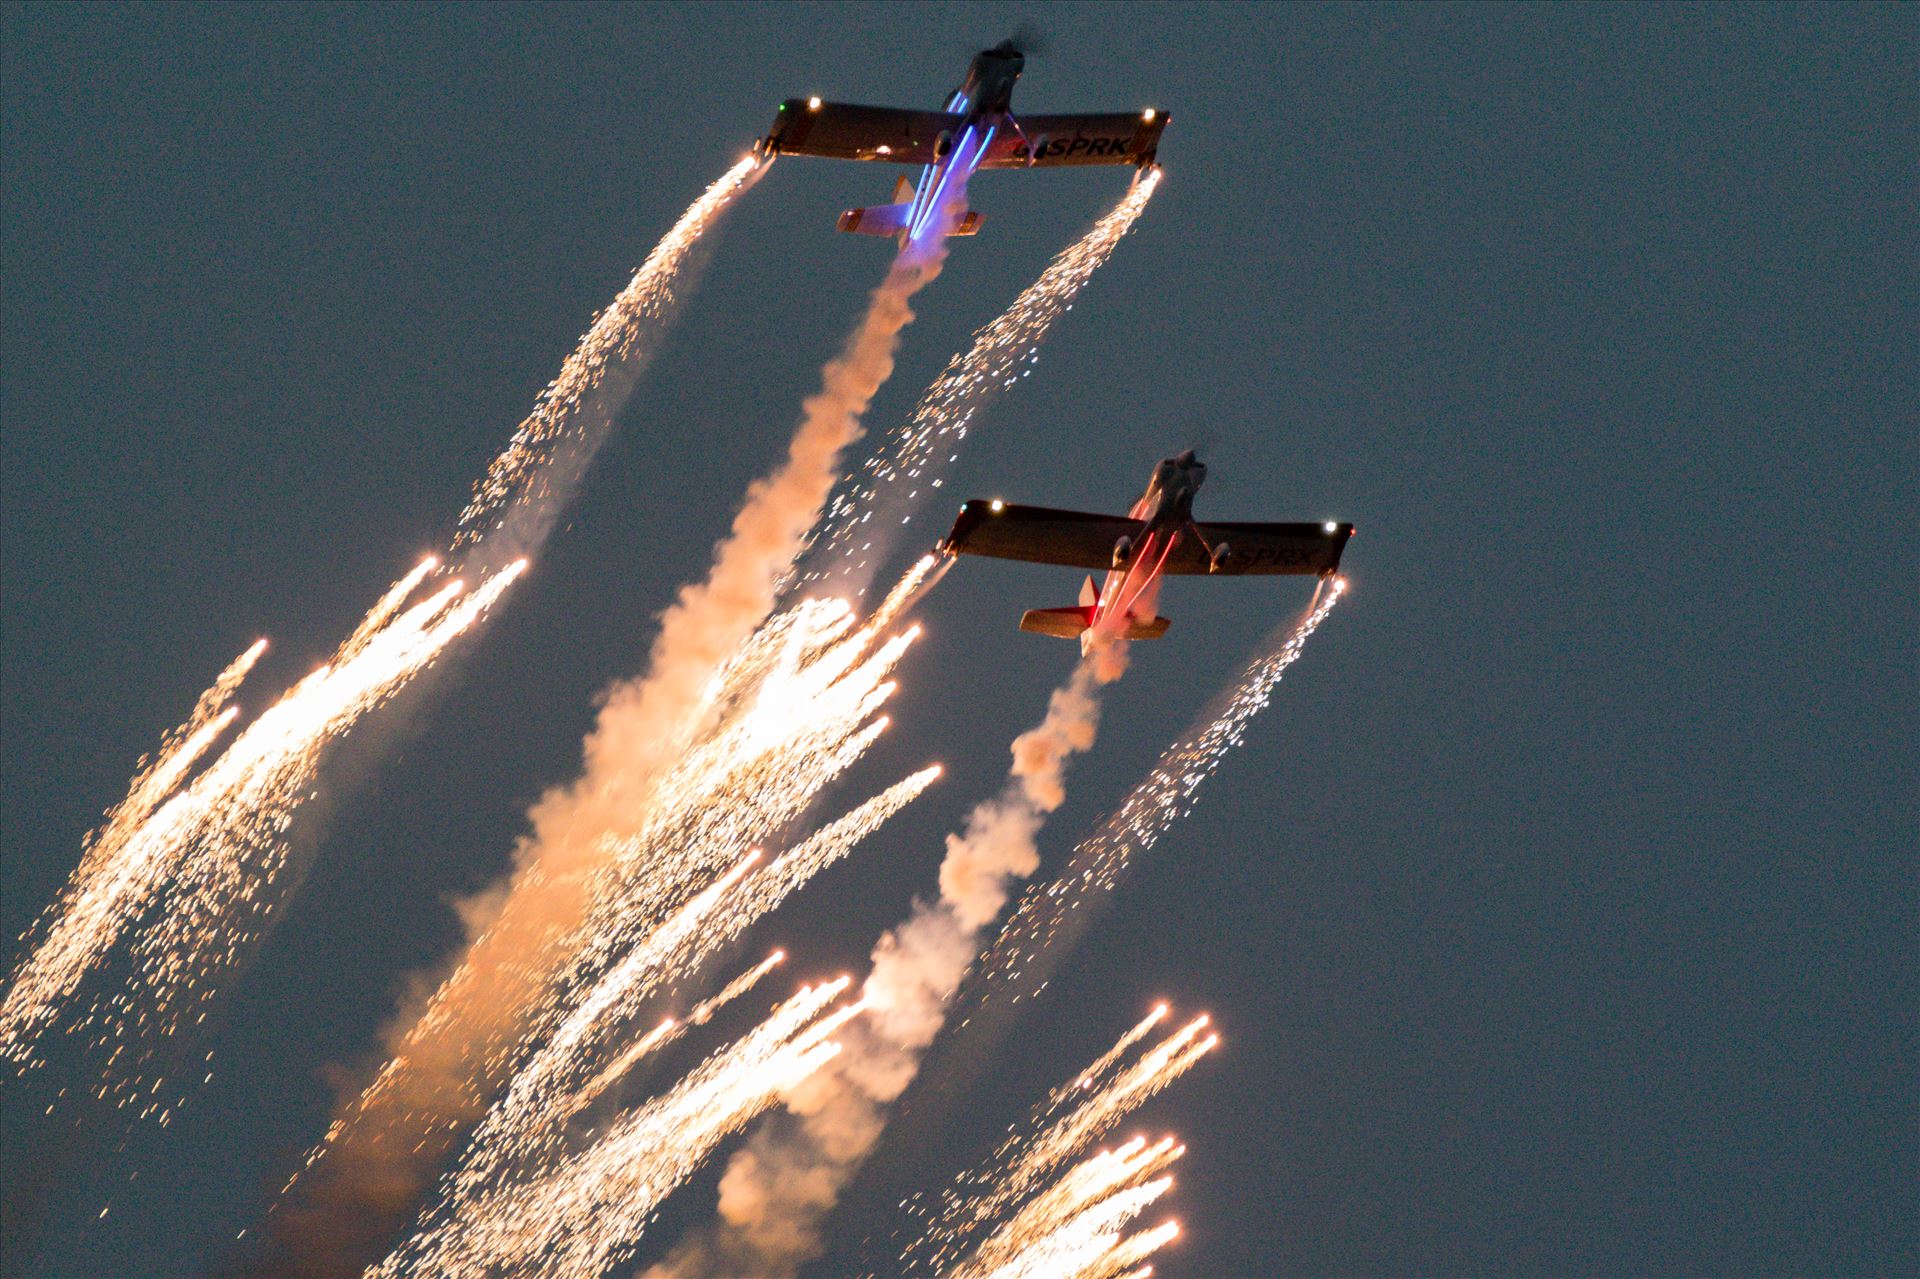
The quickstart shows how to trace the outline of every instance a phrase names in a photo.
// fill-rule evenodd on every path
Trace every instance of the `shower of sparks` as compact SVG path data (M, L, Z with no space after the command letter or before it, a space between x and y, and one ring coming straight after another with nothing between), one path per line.
M759 964L739 975L718 993L701 1002L684 1019L665 1018L653 1029L637 1039L562 1104L564 1113L568 1118L589 1106L645 1058L677 1039L689 1029L706 1024L719 1010L746 993L785 959L784 951L775 951Z
M31 1060L39 1037L58 1019L62 1006L125 934L134 968L127 980L99 997L74 1029L89 1028L96 1048L112 1044L98 1096L143 1106L142 1115L168 1112L156 1078L138 1073L257 937L277 904L294 811L313 791L316 767L326 748L436 658L447 643L475 623L525 568L523 561L494 576L470 594L456 581L403 613L392 590L377 605L369 621L385 610L386 624L363 625L335 659L295 685L183 788L186 771L234 716L225 702L265 646L257 643L222 676L108 821L13 979L0 1010L0 1052L18 1064ZM418 569L394 589L425 576Z
M813 836L741 886L760 858L752 853L635 946L580 999L549 1039L528 1059L474 1136L455 1183L470 1187L484 1184L509 1166L522 1166L550 1155L565 1136L565 1124L638 1059L676 1037L679 1028L659 1027L623 1050L618 1047L620 1034L646 1002L736 937L812 875L841 856L923 790L939 772L932 767L902 781ZM741 978L689 1018L689 1025L704 1021L714 1007L757 979L770 963Z
M581 1152L526 1177L478 1189L449 1178L447 1193L427 1213L420 1230L368 1273L373 1277L431 1273L452 1278L501 1274L579 1276L603 1274L631 1254L659 1202L698 1167L717 1144L840 1051L830 1037L862 1009L858 1003L829 1008L849 987L848 977L798 992L755 1029L697 1066L671 1089L617 1118Z
M614 402L629 391L640 359L651 353L640 348L658 337L690 253L702 236L764 169L752 156L736 163L694 202L656 246L613 303L600 314L476 488L474 496L461 515L453 546L460 550L505 527L511 508L527 507L565 493L587 460L585 454L597 442L586 437L607 425L619 405L609 401L598 416L582 413L599 394ZM529 530L521 543L531 544L542 530ZM584 447L581 457L565 457L565 450ZM609 375L617 371L622 379L617 387L609 384Z
M903 779L764 865L755 847L797 821L826 785L860 758L889 723L879 712L896 687L890 676L920 630L890 631L942 566L929 556L915 565L864 622L843 600L807 600L769 619L716 673L702 694L701 729L652 789L647 824L637 832L602 837L592 863L591 905L581 926L548 943L564 960L556 977L528 995L534 1003L514 1041L491 1044L467 1084L476 1103L485 1103L490 1080L513 1078L475 1133L458 1175L460 1185L481 1186L507 1168L535 1161L564 1133L564 1121L618 1078L634 1019L820 870L842 857L938 778L937 765ZM404 1047L305 1160L310 1169L357 1123L390 1113L409 1085L409 1059ZM454 1011L441 1001L471 980L458 971L439 989L411 1036L430 1043Z
M1046 1188L982 1245L976 1254L944 1274L950 1279L1111 1279L1134 1269L1178 1234L1177 1223L1169 1221L1151 1229L1128 1234L1126 1226L1173 1187L1173 1177L1162 1172L1185 1152L1170 1136L1150 1146L1140 1137L1114 1150L1096 1153Z
M815 565L801 580L814 581L840 577L864 585L888 546L876 544L875 526L887 530L910 522L918 501L943 485L938 470L958 457L956 451L978 413L996 396L1029 375L1038 359L1038 348L1056 321L1073 308L1075 297L1138 219L1162 179L1156 167L1135 180L1122 200L1076 243L1056 257L1039 278L997 319L978 332L970 349L954 357L922 397L905 425L894 431L832 503L812 543Z
M440 567L440 559L431 555L426 557L412 570L397 581L381 596L356 628L340 646L331 663L337 665L359 653L371 639L389 624L425 579Z
M1308 613L1277 647L1253 661L1234 684L1204 712L1201 723L1167 748L1155 766L1098 830L1078 846L1063 874L1026 894L973 978L974 1002L984 1002L1017 981L1038 962L1073 914L1096 893L1110 893L1133 856L1150 850L1175 822L1190 812L1200 787L1242 739L1249 723L1267 705L1284 674L1345 592L1345 579L1335 578L1317 593Z
M102 825L85 840L82 859L65 890L21 939L27 957L13 974L0 1013L0 1056L21 1065L30 1060L35 1036L111 938L105 934L120 923L115 913L133 884L124 875L123 852L157 807L178 789L188 772L239 714L228 702L268 647L262 639L234 660L199 698L188 720L167 734L155 755L142 760L125 798L105 815Z
M751 853L630 950L576 1004L548 1041L521 1067L509 1089L476 1134L463 1166L470 1178L486 1176L507 1162L525 1162L562 1136L565 1121L599 1094L599 1082L617 1076L607 1061L621 1062L628 1054L617 1050L617 1038L649 999L692 973L701 961L736 938L820 870L840 858L923 791L940 774L937 765L910 776L824 828L758 874L759 852Z
M88 840L69 886L23 939L25 954L0 1003L0 1057L22 1067L38 1064L35 1048L66 1002L123 934L130 934L136 972L125 986L97 999L87 1018L98 1048L111 1041L109 1078L99 1091L165 1114L154 1087L131 1087L125 1070L153 1057L147 1031L170 1033L204 997L214 977L237 964L281 899L293 813L313 792L319 758L327 746L434 660L443 646L475 621L525 568L523 559L492 575L470 596L454 583L409 609L406 602L441 565L431 556L387 590L326 664L283 696L183 790L187 774L237 715L226 703L265 647L264 640L232 664L133 782L127 797ZM536 543L555 503L577 477L636 374L646 341L660 329L696 242L762 169L751 157L736 164L690 207L589 331L478 486L453 543L460 549L505 526L517 510L533 512L516 541Z
M1219 1043L1206 1015L1196 1017L1129 1061L1133 1051L1170 1012L1163 1003L1074 1079L1054 1091L1025 1123L1017 1125L981 1168L967 1174L932 1205L933 1221L900 1255L903 1265L974 1279L987 1275L1116 1275L1142 1261L1158 1244L1136 1251L1154 1232L1128 1237L1119 1230L1166 1188L1143 1193L1184 1150L1169 1137L1151 1146L1138 1138L1068 1168L1071 1162L1147 1100L1179 1078Z

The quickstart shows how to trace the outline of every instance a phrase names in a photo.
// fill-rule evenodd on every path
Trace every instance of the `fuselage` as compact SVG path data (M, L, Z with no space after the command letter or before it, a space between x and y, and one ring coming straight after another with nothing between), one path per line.
M1193 499L1206 478L1207 469L1190 450L1157 463L1145 492L1130 508L1128 517L1139 522L1137 531L1115 548L1115 567L1111 570L1094 606L1087 634L1112 638L1121 635L1133 621L1148 622L1155 617L1165 561L1180 538L1190 535Z
M1024 67L1024 57L1008 42L975 55L964 80L941 104L945 112L963 117L963 123L941 137L936 145L937 159L923 169L907 219L906 236L908 243L922 239L935 225L944 198L957 197L1001 130L1011 126L1011 96Z

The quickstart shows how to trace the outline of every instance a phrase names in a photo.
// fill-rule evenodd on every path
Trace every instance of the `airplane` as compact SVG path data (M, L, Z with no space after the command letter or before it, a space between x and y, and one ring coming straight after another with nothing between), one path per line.
M838 221L841 232L898 237L903 247L929 233L975 235L981 222L979 213L966 209L947 228L935 227L943 193L956 181L962 186L975 170L1113 164L1151 165L1170 114L1151 108L1135 113L1014 116L1010 98L1024 65L1025 57L1011 39L974 56L965 79L937 112L825 102L819 96L782 102L770 131L754 148L767 161L781 154L924 165L918 185L901 176L889 205L847 210Z
M1088 575L1077 607L1026 610L1019 624L1022 631L1080 640L1084 652L1105 639L1157 639L1166 633L1170 620L1157 614L1161 580L1166 574L1276 574L1334 576L1354 525L1331 520L1320 523L1198 523L1192 516L1192 502L1208 471L1191 449L1157 463L1147 489L1124 518L982 500L967 501L937 552L951 556L973 555L1107 571L1104 588Z

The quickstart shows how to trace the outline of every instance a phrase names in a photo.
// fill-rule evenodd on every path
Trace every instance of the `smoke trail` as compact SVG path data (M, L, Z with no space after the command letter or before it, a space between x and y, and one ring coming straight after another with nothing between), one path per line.
M1038 358L1037 349L1057 321L1073 308L1075 298L1139 218L1163 177L1157 167L1137 176L1122 199L1073 245L1055 257L1039 278L996 320L976 332L971 348L954 356L918 402L906 423L894 430L830 504L825 525L809 542L807 581L838 581L863 592L897 530L910 522L919 505L943 484L939 471L952 460L976 417L993 399L1029 374Z
M1027 893L976 972L965 1000L973 1012L998 996L1017 998L1016 987L1030 995L1038 991L1092 919L1091 898L1111 894L1132 858L1151 849L1173 824L1191 810L1203 783L1242 739L1249 722L1268 705L1281 679L1344 593L1346 580L1337 578L1316 597L1303 621L1275 630L1267 651L1250 663L1235 683L1218 695L1186 733L1168 747L1155 766L1099 828L1077 847L1064 873Z
M1123 642L1110 653L1085 657L1052 697L1043 724L1015 739L1009 783L1000 794L973 809L963 833L949 837L940 872L940 900L918 905L912 917L879 940L861 998L869 1012L841 1038L845 1052L797 1086L786 1100L787 1115L763 1124L729 1162L720 1184L719 1221L685 1241L647 1276L787 1275L820 1251L820 1227L842 1188L878 1139L885 1123L885 1107L903 1092L944 1021L949 1002L978 951L981 930L1004 908L1012 881L1030 875L1039 863L1035 839L1044 819L1064 801L1064 769L1069 758L1092 747L1098 725L1098 688L1124 671Z
M644 675L612 690L585 745L581 776L537 801L508 879L467 909L469 941L447 976L425 1001L404 1012L385 1036L389 1063L368 1088L343 1095L325 1148L331 1166L305 1188L303 1208L283 1218L287 1246L283 1269L338 1243L364 1242L409 1204L450 1143L502 1081L508 1053L546 990L575 955L572 943L595 910L594 885L611 847L633 840L656 814L661 777L687 754L725 708L714 699L715 675L769 617L779 587L838 477L841 454L861 433L861 416L892 370L900 333L912 319L910 298L940 272L945 244L936 236L898 256L841 353L823 369L821 391L808 399L782 466L751 485L704 582L686 587L665 614Z
M630 396L667 326L684 277L698 268L694 248L703 245L704 234L763 173L765 166L746 156L710 185L662 238L611 305L601 312L476 488L460 519L452 547L458 552L483 541L505 558L536 552L610 430L614 418Z

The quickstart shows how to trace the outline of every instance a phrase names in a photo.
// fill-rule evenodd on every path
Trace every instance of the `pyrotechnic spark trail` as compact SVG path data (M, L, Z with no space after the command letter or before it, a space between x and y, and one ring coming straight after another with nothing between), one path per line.
M376 602L361 622L337 650L330 664L336 666L360 652L375 635L389 624L424 580L439 568L440 559L431 555L424 558L416 567L393 584Z
M843 578L862 591L886 548L875 541L910 521L918 502L943 485L938 471L949 462L977 416L991 400L1029 374L1038 357L1038 347L1142 213L1161 180L1163 172L1156 167L1136 179L1120 202L1077 242L1059 255L999 318L977 332L971 348L955 356L922 397L905 424L888 435L881 447L833 500L821 530L809 542L812 567L804 580Z
M821 391L808 399L783 465L752 486L704 582L685 588L665 615L644 676L612 691L588 740L581 778L546 794L530 813L533 829L516 851L516 871L469 914L470 942L450 973L418 1011L406 1011L386 1036L391 1058L365 1090L344 1098L317 1158L332 1151L341 1170L310 1190L306 1216L316 1222L310 1238L288 1241L284 1261L349 1235L391 1204L397 1186L416 1184L500 1084L514 1046L551 1014L552 992L627 944L636 921L649 923L685 895L658 891L663 883L684 890L717 856L734 856L760 834L730 842L722 836L779 826L762 819L786 796L800 794L802 806L831 774L808 761L851 762L846 752L818 752L832 725L807 725L799 741L785 725L770 733L788 746L764 753L760 774L739 784L752 805L703 804L689 821L704 828L678 833L677 847L698 853L655 859L664 839L634 837L672 828L660 818L700 790L674 778L734 701L714 680L769 617L781 586L838 477L843 450L862 434L861 417L891 370L900 333L913 318L909 301L941 269L945 242L938 237L902 251L839 355L823 369ZM892 686L873 687L851 709L854 723L885 698ZM596 925L615 917L622 929L599 937Z
M119 858L119 904L88 938L87 951L97 959L126 927L133 967L129 980L95 1000L84 1024L94 1030L96 1046L113 1045L98 1095L144 1104L143 1115L169 1112L157 1095L159 1079L143 1077L165 1040L211 995L220 977L242 959L282 900L292 815L312 791L317 769L327 749L371 710L385 702L485 613L526 567L519 561L469 594L457 581L397 617L345 661L319 668L249 725L217 760L143 824Z
M909 776L809 838L764 871L747 878L760 859L752 853L637 944L579 1000L548 1041L518 1071L508 1091L483 1122L464 1161L465 1181L482 1180L508 1161L525 1161L562 1135L561 1126L577 1109L568 1098L590 1100L596 1090L582 1079L604 1077L618 1035L651 996L692 973L702 960L733 940L819 871L840 858L929 785L939 774L937 766Z
M138 885L120 860L128 843L239 713L228 703L268 645L261 639L233 661L200 697L187 721L167 733L155 755L142 761L124 799L107 813L100 828L86 838L82 860L64 891L20 939L25 957L11 976L4 1004L0 1004L0 1057L22 1066L34 1063L33 1045L63 998L75 988L123 923L118 910Z
M788 1274L818 1251L820 1226L846 1180L864 1159L886 1125L886 1107L905 1089L945 1020L948 1003L978 950L980 934L1005 905L1011 882L1032 873L1039 861L1035 838L1046 817L1063 803L1066 761L1092 747L1098 723L1098 687L1124 672L1124 644L1083 657L1065 686L1054 690L1044 722L1015 741L1010 781L999 795L976 806L962 835L949 836L940 872L940 901L918 906L914 915L878 942L861 997L871 1013L844 1037L845 1052L786 1099L794 1120L765 1123L732 1159L720 1185L719 1221L688 1238L648 1276Z
M516 554L537 549L565 497L569 495L636 382L666 325L677 287L702 236L765 169L752 157L745 157L709 186L662 238L611 305L599 315L482 480L461 517L453 545L457 551L501 534Z
M1141 1181L1145 1168L1164 1167L1182 1152L1169 1138L1153 1147L1128 1147L1094 1156L1039 1196L982 1246L978 1254L946 1274L947 1279L1108 1279L1145 1260L1179 1232L1176 1223L1168 1222L1153 1230L1126 1235L1124 1227L1173 1186L1171 1175Z
M1064 873L1026 894L975 974L966 1002L977 1007L1020 982L1029 996L1045 985L1044 965L1056 962L1079 911L1095 894L1111 893L1132 857L1150 850L1173 823L1191 811L1199 790L1233 748L1240 744L1250 721L1268 705L1280 680L1345 592L1345 580L1336 578L1300 621L1272 649L1249 664L1237 682L1213 702L1192 728L1165 751L1156 765L1097 831L1079 845ZM1038 980L1022 982L1032 972Z
M718 993L700 1003L683 1019L667 1018L628 1047L562 1104L569 1118L593 1103L643 1059L674 1041L691 1028L706 1024L718 1010L746 993L785 958L784 951L775 951L759 964L738 976Z
M533 1275L585 1276L602 1274L631 1251L658 1202L700 1164L716 1144L840 1051L829 1038L862 1009L858 1003L826 1011L851 982L844 978L799 992L755 1030L707 1059L671 1090L621 1117L585 1151L550 1171L473 1196L451 1196L436 1204L422 1229L369 1274L389 1277L429 1273L442 1276Z
M1061 1169L1148 1099L1175 1081L1218 1044L1205 1015L1195 1018L1128 1063L1129 1052L1167 1015L1164 1003L1070 1082L1055 1090L1025 1123L1018 1125L985 1162L938 1196L933 1222L900 1253L903 1266L972 1276L999 1270L1017 1252L1042 1257L1067 1240L1080 1247L1102 1232L1089 1230L1095 1218L1083 1214L1106 1197L1158 1174L1185 1151L1170 1138L1149 1148L1141 1138L1100 1154L1063 1173ZM1117 1234L1100 1254L1116 1273L1141 1259L1116 1260ZM1080 1273L1065 1267L1057 1273Z
M285 834L294 812L311 793L318 751L433 660L441 646L477 617L521 569L494 575L476 596L478 608L451 608L452 631L414 609L421 633L384 651L393 678L361 656L389 632L404 603L439 563L429 558L384 594L321 672L298 685L256 725L206 771L233 788L223 797L212 794L210 781L155 812L234 715L220 709L265 645L256 645L204 696L194 718L169 738L157 761L136 778L127 798L88 842L72 881L33 931L43 938L28 948L0 1007L0 1055L18 1064L33 1061L34 1045L80 982L163 889L168 911L141 939L143 972L135 987L180 997L185 986L206 982L178 971L188 954L227 965L257 933L261 920L238 930L228 912L243 903L259 916L273 908L278 885L266 882L244 889L232 882L233 873L272 875L285 864ZM750 158L737 164L694 203L591 329L477 489L454 543L463 548L508 525L520 546L536 545L639 374L647 338L661 328L695 243L760 170ZM94 1013L118 1037L132 1020L176 1026L178 1010L140 1010L124 989ZM175 917L231 930L216 938L183 939ZM175 873L201 877L195 882L169 883ZM197 840L202 847L190 853L181 840Z
M463 1163L473 1184L547 1149L565 1104L625 1046L623 1034L650 1001L684 978L812 875L841 856L931 783L938 769L923 770L874 797L749 877L740 855L797 819L825 785L857 759L887 724L875 716L894 687L889 676L919 631L887 632L935 568L931 560L916 566L864 624L841 601L807 601L767 621L717 674L703 695L708 731L651 789L653 806L631 833L602 832L582 867L592 904L570 933L552 932L548 951L493 973L455 972L373 1082L339 1119L307 1165L331 1153L339 1166L290 1211L282 1235L332 1240L360 1184L394 1185L429 1173L467 1121L478 1117L491 1091L513 1074L513 1086L487 1119ZM452 1020L472 1010L447 1000L464 989L497 993L505 984L515 1002L504 1025L515 1033L457 1047L469 1057L438 1056Z
M308 676L245 729L225 751L183 790L177 789L188 768L233 716L223 704L264 649L264 640L241 656L202 699L192 719L168 739L174 744L135 784L130 800L109 818L105 838L91 849L40 942L18 969L0 1011L7 1056L23 1062L61 1007L125 932L132 932L133 981L96 1001L88 1019L103 1040L114 1040L110 1069L131 1050L144 1062L159 1037L176 1028L185 1009L203 997L213 978L248 946L274 906L274 873L285 856L292 814L309 792L323 750L436 657L440 650L481 616L525 567L516 564L455 605L462 588L455 583L395 620L396 596L390 590L369 620L385 611L387 626L357 629L358 648ZM122 1074L101 1081L100 1096L146 1097L149 1110L164 1110L153 1082Z

